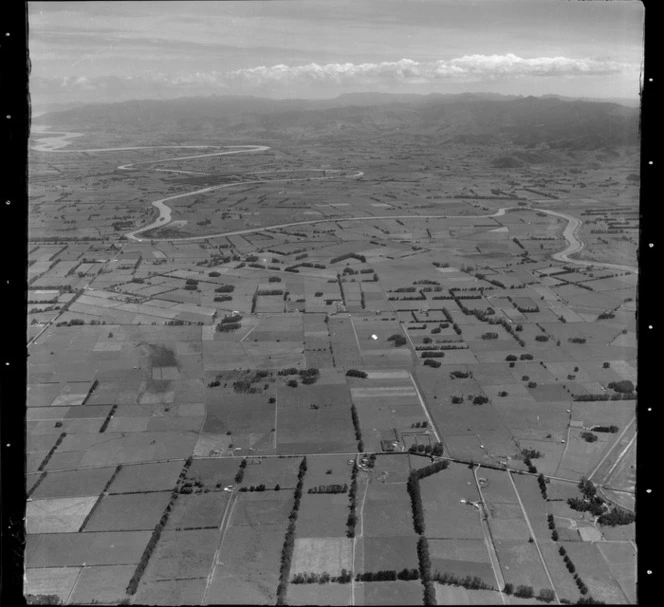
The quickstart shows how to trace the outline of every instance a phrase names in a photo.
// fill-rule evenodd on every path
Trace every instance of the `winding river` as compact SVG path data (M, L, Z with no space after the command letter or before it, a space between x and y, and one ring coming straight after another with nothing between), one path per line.
M148 240L159 241L196 241L228 236L249 234L268 230L339 221L366 221L388 219L471 219L499 217L512 207L501 208L495 213L487 215L403 215L331 217L285 223L198 236L158 238L140 237L146 232L155 228L163 228L172 221L172 208L165 203L170 201L207 193L225 188L243 186L254 183L265 183L331 179L335 176L324 177L295 178L247 181L211 186L184 193L155 200L151 204L160 212L155 222L125 234L127 238L140 242ZM152 165L178 161L246 153L258 153L270 150L269 146L253 145L215 146L209 145L187 146L141 146L82 149L64 149L77 137L81 137L83 133L60 131L51 131L48 126L33 126L33 133L36 137L35 143L32 147L33 151L52 153L88 153L115 152L152 149L185 149L208 150L223 147L225 151L218 151L200 154L174 157L160 160L129 163L117 166L119 170L133 170L134 166L146 164ZM563 232L563 236L568 243L566 249L552 255L553 259L566 263L587 267L601 267L637 273L639 269L630 266L598 262L591 262L573 259L569 256L581 252L585 246L584 242L576 236L583 221L570 215L546 209L533 209L541 212L564 219L568 222ZM200 174L192 171L180 171L165 169L155 169L155 171ZM360 171L344 177L357 179L365 174Z

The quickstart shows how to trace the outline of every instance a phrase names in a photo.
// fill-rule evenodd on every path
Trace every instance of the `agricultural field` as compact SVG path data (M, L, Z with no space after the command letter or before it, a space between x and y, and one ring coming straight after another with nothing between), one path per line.
M634 146L559 149L535 138L482 144L439 130L416 134L412 125L391 129L387 116L373 129L338 106L339 124L333 127L317 109L303 113L324 125L318 134L268 109L262 119L251 110L191 131L186 120L168 122L155 110L149 126L128 111L126 119L81 121L67 112L45 117L31 137L28 291L26 594L58 596L64 604L241 604L344 605L423 604L428 583L439 604L535 604L535 598L508 597L500 583L554 591L572 603L582 596L559 550L564 547L594 599L624 604L636 602L635 494L636 488L636 252L638 155ZM588 478L604 505L592 512L578 485ZM425 539L434 580L421 580L420 540ZM448 467L419 477L421 471L444 462ZM185 155L177 146L205 146ZM122 148L115 156L96 150Z

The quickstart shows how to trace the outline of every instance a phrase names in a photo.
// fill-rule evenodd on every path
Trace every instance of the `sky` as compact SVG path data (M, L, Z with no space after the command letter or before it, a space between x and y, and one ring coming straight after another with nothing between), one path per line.
M432 93L487 92L515 95L556 95L598 98L638 99L643 56L643 5L636 0L595 1L539 0L261 0L238 2L29 2L29 53L32 67L30 81L33 109L58 104L91 103L217 95L250 95L278 98L331 98L351 92Z

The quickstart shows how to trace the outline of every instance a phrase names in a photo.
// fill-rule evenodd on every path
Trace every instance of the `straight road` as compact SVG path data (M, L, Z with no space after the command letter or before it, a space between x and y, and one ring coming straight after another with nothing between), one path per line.
M543 567L551 587L554 593L556 602L561 605L559 597L540 548L535 534L530 522L525 508L520 497L518 490L512 476L511 472L508 471L507 474L513 487L531 536L540 558Z
M477 474L480 466L473 467L473 474L475 482L481 501L481 507L477 507L484 536L485 542L490 559L495 578L498 585L498 590L500 594L503 605L511 604L509 598L503 591L505 587L505 581L503 577L496 551L488 526L488 522L483 514L486 510L485 502Z

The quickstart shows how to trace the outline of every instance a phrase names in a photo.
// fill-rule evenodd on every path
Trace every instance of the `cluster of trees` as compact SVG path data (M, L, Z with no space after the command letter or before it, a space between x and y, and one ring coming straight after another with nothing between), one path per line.
M576 574L576 568L574 564L568 554L564 546L560 546L558 552L562 557L566 567L569 573L576 577L574 578L578 580L578 574Z
M226 332L238 329L241 325L242 315L238 314L231 314L233 315L228 315L221 319L221 320L216 327L216 331L221 332Z
M400 334L394 334L387 338L387 341L392 341L395 347L399 347L405 345L407 342L407 338Z
M37 471L42 472L57 449L67 435L67 432L62 432L52 447L46 455L39 466Z
M459 586L468 589L476 589L495 590L495 587L485 582L478 576L470 576L460 577L453 574L436 572L433 576L433 580L441 584Z
M215 288L215 292L220 293L231 293L235 290L235 286L233 285L221 285Z
M430 358L428 358L424 360L423 364L427 366L429 366L433 368L438 368L443 364L440 362Z
M351 414L354 428L355 432L355 437L358 442L358 451L363 451L363 439L359 419L355 405L351 403Z
M190 278L185 281L185 285L184 289L187 290L196 290L198 287L198 281L194 279Z
M279 295L283 295L284 292L283 289L263 289L261 290L257 290L256 292L256 296L262 296Z
M238 484L242 482L244 475L245 470L247 463L246 458L244 458L241 462L239 466L238 472L236 474L234 478L235 483Z
M481 339L486 340L493 340L498 339L498 334L495 332L487 332L481 335Z
M346 569L342 569L339 576L330 576L330 574L326 572L322 573L297 573L291 580L291 584L315 584L313 583L323 584L331 582L344 584L352 582L352 573L347 571Z
M543 474L540 473L537 478L539 487L541 493L543 498L546 500L548 499L547 488L547 482Z
M475 405L480 405L488 403L489 401L488 397L487 397L483 395L478 395L473 398L472 403Z
M417 546L417 551L420 570L420 575L424 588L424 605L437 605L435 589L432 579L432 570L428 542L427 538L420 534Z
M520 585L515 589L513 584L507 583L502 591L508 595L513 595L520 598L536 598L545 602L552 602L555 598L555 594L553 590L548 588L541 589L538 595L535 597L535 592L532 586L524 585Z
M614 527L621 525L626 525L635 521L635 514L617 507L613 507L610 511L603 514L598 518L598 523L601 525Z
M584 344L588 341L587 340L586 338L578 337L572 337L567 339L569 343L580 344Z
M345 376L362 378L367 378L368 374L366 372L354 369L348 369Z
M127 586L126 593L130 596L135 594L143 574L147 566L152 553L156 546L163 530L167 522L171 511L180 492L180 488L193 461L191 456L186 460L175 487L172 492L168 503L164 511L160 520L155 527L148 543L134 572L134 573Z
M577 394L573 395L573 400L576 402L584 402L616 400L631 400L635 398L633 393L616 393L612 394L606 393L600 394Z
M348 484L331 484L329 485L321 485L308 489L308 494L331 494L346 493L348 490Z
M465 379L471 377L472 377L472 371L465 371L455 370L450 373L450 378L453 379Z
M447 351L452 350L468 349L467 344L459 343L436 345L427 345L431 343L425 341L426 345L420 346L416 346L416 351L439 350L443 350Z
M99 430L100 433L104 433L117 409L118 404L114 404Z
M302 494L303 483L307 468L307 459L305 455L301 462L298 473L298 482L294 494L294 502L289 517L289 522L285 537L281 555L279 582L277 589L277 605L282 605L286 604L287 585L289 577L294 548L295 532L295 527Z
M262 492L267 490L265 484L260 484L256 486L252 485L248 487L241 487L238 491L247 492ZM279 484L275 485L274 490L280 490L280 485Z
M619 427L615 425L606 426L600 425L599 426L595 426L590 429L595 432L610 433L616 433L619 431Z
M452 325L453 329L457 335L461 335L462 334L462 330L459 326L453 319L451 313L446 309L448 308L443 307L442 312L448 322Z
M635 387L633 383L629 380L624 380L617 382L611 382L608 384L608 388L613 390L617 393L624 394L631 394L635 391Z
M445 352L444 351L436 350L426 350L421 352L420 356L422 359L433 358L441 358L445 356Z
M356 581L374 582L387 581L394 581L398 579L403 579L408 580L415 579L419 579L419 573L417 569L411 570L404 569L403 571L398 573L396 570L381 570L374 572L369 572L357 573L355 577ZM416 577L412 577L412 572L415 572ZM402 574L407 577L398 577Z
M355 259L362 262L362 263L366 263L366 256L353 253L349 253L336 257L335 257L330 260L330 264L337 263L349 259Z
M428 466L412 471L409 475L407 483L407 490L411 500L414 528L416 532L421 535L424 534L425 526L423 506L419 481L422 479L445 469L449 466L448 460L440 460Z
M415 444L411 445L409 449L409 453L414 454L423 454L437 456L442 456L443 452L443 446L441 442L437 442L432 445L424 445L420 444L416 445Z
M541 458L542 457L542 453L535 449L529 449L526 448L522 449L521 453L524 458L533 459Z
M593 483L584 477L579 481L578 488L582 491L583 498L568 498L567 502L570 507L574 510L582 512L589 512L595 516L600 516L607 510L603 499L599 496Z
M299 375L303 384L312 384L316 382L320 375L319 369L315 368L301 369L293 368L281 369L277 374L280 376ZM298 386L296 381L292 387ZM291 386L291 383L287 381L287 385Z
M234 298L230 295L222 295L218 296L214 296L214 302L221 302L230 301Z
M353 466L351 474L351 484L349 494L349 513L346 525L347 526L346 535L349 539L355 537L355 528L357 520L356 514L357 490L357 481L358 467L356 462L353 462Z
M599 439L598 438L597 436L591 432L587 431L584 431L580 433L581 439L582 437L585 441L590 443L595 442Z

